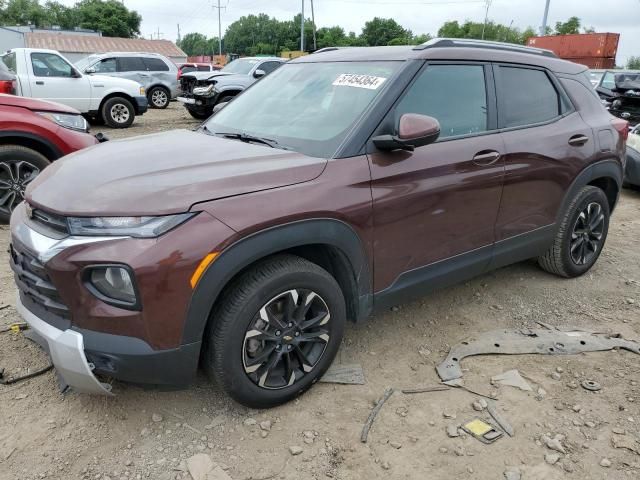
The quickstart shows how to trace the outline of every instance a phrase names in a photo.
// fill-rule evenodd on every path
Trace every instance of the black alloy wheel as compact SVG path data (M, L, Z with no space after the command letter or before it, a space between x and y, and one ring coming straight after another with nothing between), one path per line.
M279 389L294 385L306 375L311 373L322 357L330 340L330 326L331 316L329 308L323 298L312 290L294 289L279 294L263 306L246 331L243 348L243 364L245 372L254 383L262 388Z
M592 202L578 215L572 233L570 247L571 257L576 265L582 265L589 264L600 250L605 228L605 216L602 206L598 203Z

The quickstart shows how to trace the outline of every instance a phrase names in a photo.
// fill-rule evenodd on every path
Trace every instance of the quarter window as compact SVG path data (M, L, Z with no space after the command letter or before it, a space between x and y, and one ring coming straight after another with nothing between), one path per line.
M507 67L500 67L501 90L498 94L501 98L501 126L505 128L536 124L552 120L560 115L562 106L559 95L547 74L543 71L525 68Z
M145 71L147 70L141 58L137 57L122 57L117 59L118 65L118 72L134 72Z
M428 65L400 102L396 109L395 120L397 126L401 116L406 113L414 113L427 115L435 118L440 122L441 132L440 138L481 133L487 131L487 97L484 67L480 65Z
M145 57L143 60L146 70L155 72L170 71L169 66L162 60L158 58Z
M74 75L73 67L59 56L55 54L47 53L32 53L31 58L34 75L38 77L64 77L69 78Z

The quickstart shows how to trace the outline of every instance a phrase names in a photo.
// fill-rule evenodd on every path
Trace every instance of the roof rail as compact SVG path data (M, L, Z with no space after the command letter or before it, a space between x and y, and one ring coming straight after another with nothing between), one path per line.
M330 51L334 51L345 48L350 48L348 47L337 47L333 46L335 47L325 47L317 50L312 53L313 54L328 52Z
M554 58L558 58L556 54L550 50L543 49L514 44L500 42L480 40L470 39L448 38L435 38L413 48L416 50L423 50L431 48L451 47L480 48L509 51L524 53L535 54Z

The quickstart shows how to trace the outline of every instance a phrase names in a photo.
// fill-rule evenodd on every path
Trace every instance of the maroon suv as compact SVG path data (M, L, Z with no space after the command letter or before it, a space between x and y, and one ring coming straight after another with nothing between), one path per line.
M136 383L186 385L194 378L199 363L235 400L252 407L270 407L294 398L318 380L329 367L341 343L346 320L357 321L404 300L524 259L537 258L543 269L564 277L576 277L590 270L601 253L622 182L626 123L609 116L592 88L585 67L556 58L551 52L509 45L452 40L436 40L417 47L327 49L286 64L220 110L197 131L180 130L119 141L55 162L28 187L26 201L13 213L11 259L19 291L17 310L40 336L62 378L78 391L111 394L110 378Z

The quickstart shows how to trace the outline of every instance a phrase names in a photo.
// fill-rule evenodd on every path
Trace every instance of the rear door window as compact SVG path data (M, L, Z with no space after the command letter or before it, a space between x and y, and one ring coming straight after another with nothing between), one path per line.
M563 105L561 98L546 72L542 70L527 68L499 66L498 95L500 102L499 123L502 128L508 128L524 126L547 122L556 118L562 113Z
M117 59L118 72L132 72L147 71L146 67L143 62L142 58L138 57L121 57Z
M440 138L482 133L488 130L487 93L484 66L480 65L428 65L411 87L396 108L395 117L396 126L402 114L413 113L427 115L435 118L439 121L441 128Z
M158 58L148 57L144 57L143 62L145 65L147 71L159 72L166 71L170 70L169 66L162 60Z

